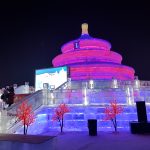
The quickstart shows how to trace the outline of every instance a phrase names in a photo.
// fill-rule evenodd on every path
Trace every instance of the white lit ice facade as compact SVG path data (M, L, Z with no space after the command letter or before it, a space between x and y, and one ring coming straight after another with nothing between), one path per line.
M54 122L52 120L52 116L56 107L61 103L66 103L70 108L70 113L65 114L64 127L64 131L88 131L87 122L88 119L97 119L97 125L99 131L112 131L113 127L111 121L104 121L104 108L109 105L111 100L116 99L119 105L122 105L123 109L123 113L118 115L117 118L118 130L123 131L129 131L129 121L137 121L137 114L136 110L135 101L144 100L146 101L148 119L150 119L150 106L149 108L150 100L150 81L140 81L136 79L132 81L120 81L113 79L109 81L104 80L98 81L94 80L84 81L73 81L69 80L66 84L62 85L59 89L53 90L48 90L44 89L39 93L34 93L36 97L40 99L40 105L38 100L35 102L34 96L30 98L29 97L29 101L34 107L35 103L37 108L36 110L36 122L29 127L29 133L34 134L40 134L52 131L58 131L60 130L58 121ZM23 128L19 128L13 127L12 132L23 133ZM38 108L38 104L40 107Z

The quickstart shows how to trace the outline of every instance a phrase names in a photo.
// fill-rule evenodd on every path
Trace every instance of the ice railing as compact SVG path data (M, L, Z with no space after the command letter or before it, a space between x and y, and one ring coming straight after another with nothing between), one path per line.
M3 110L3 112L1 112L0 130L1 133L10 133L14 132L12 131L14 126L19 122L16 116L16 111L19 106L22 102L28 102L28 104L32 106L33 111L37 110L40 107L45 104L46 104L47 96L47 91L45 90L42 90L38 91L24 98L18 102L14 104L10 107L5 110Z
M73 89L66 89L54 91L50 93L49 92L48 99L48 104L53 106L54 104L57 105L61 103L65 103L71 105L85 105L100 106L104 106L109 104L112 100L116 99L119 104L124 105L133 105L134 101L134 99L133 94L128 95L128 94L125 89L113 89L109 88L109 89Z
M140 100L144 100L148 104L150 104L150 82L148 81L143 81L136 79L134 80L123 81L117 80L117 84L111 80L97 80L77 81L70 81L63 85L59 88L55 90L51 90L48 95L48 101L49 105L59 104L60 103L75 104L79 104L98 105L103 105L107 104L111 100L115 98L116 99L117 99L120 104L127 105L135 105L135 101Z
M60 89L65 89L69 87L72 89L73 89L90 88L91 88L91 87L96 89L111 88L125 88L129 86L130 87L135 88L133 89L142 88L149 88L150 86L150 81L138 80L139 79L131 80L119 80L115 79L105 80L94 80L90 79L92 80L78 81L71 81L71 80L66 83L65 83L60 87L57 89L62 88Z

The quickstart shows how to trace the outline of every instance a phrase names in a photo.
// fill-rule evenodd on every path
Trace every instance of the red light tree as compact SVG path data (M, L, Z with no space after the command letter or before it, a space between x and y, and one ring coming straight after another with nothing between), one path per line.
M117 100L113 100L110 104L110 106L106 107L104 111L105 115L104 121L105 119L105 121L109 120L113 121L112 122L116 133L117 129L117 121L116 116L121 113L123 112L123 107L118 105L116 101Z
M24 102L21 104L20 105L17 110L17 116L20 121L22 121L24 128L24 135L28 134L27 133L28 128L34 121L34 114L32 110L32 106L27 103L28 102Z
M68 112L70 112L70 111L67 105L65 104L60 104L56 109L54 114L52 118L53 121L58 121L60 125L61 131L62 132L63 131L64 121L64 114Z

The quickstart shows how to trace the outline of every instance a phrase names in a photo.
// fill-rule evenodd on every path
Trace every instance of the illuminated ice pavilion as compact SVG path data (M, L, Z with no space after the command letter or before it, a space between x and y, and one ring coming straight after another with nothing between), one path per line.
M82 32L81 37L77 39L69 42L63 45L61 49L62 53L54 58L52 62L53 62L54 67L62 66L66 66L65 65L69 67L70 74L70 78L73 80L80 80L99 79L110 79L115 78L121 80L133 80L134 78L134 69L130 67L122 65L121 66L122 57L121 55L113 51L111 51L111 44L107 41L100 39L91 37L88 33L88 24L84 23L83 25L82 23Z
M8 114L14 114L19 104L23 101L29 101L30 105L31 103L36 114L36 120L34 124L29 127L29 133L36 134L59 130L59 126L58 122L52 122L52 116L56 107L61 103L66 103L70 108L70 112L65 115L64 130L67 131L88 131L87 122L88 119L97 119L98 125L98 130L113 130L112 125L110 121L103 121L104 115L104 108L109 105L111 101L115 99L117 103L123 106L123 113L117 116L118 126L119 130L129 130L129 121L137 120L137 115L135 105L135 101L141 100L146 101L147 107L148 120L150 116L150 81L141 81L136 77L134 77L134 69L130 67L121 64L122 59L121 55L111 50L111 44L107 41L100 39L91 37L88 33L88 26L85 22L82 26L82 32L81 36L77 39L69 42L65 44L61 47L62 54L55 57L52 61L54 68L47 69L41 70L36 70L36 79L45 79L37 82L37 91L19 102L8 108ZM16 121L13 116L9 116L10 119L6 120L8 126L4 126L7 132L20 133L23 129L20 124L15 122ZM57 80L54 79L55 74L57 76ZM59 74L63 73L63 79L61 79L62 75ZM65 70L68 76L65 76ZM57 86L55 85L55 81L57 82ZM64 81L58 83L57 81ZM52 82L48 79L51 78ZM0 129L3 131L5 129Z

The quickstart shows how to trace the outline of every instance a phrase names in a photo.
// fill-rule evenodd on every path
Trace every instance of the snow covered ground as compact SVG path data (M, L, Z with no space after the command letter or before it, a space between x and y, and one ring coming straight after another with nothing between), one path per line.
M58 133L56 133L50 132L52 133L47 133L44 135L57 135L57 137L51 140L45 142L41 144L29 144L16 142L6 141L0 141L0 150L15 150L13 149L22 150L34 150L32 149L41 150L150 150L150 135L138 135L132 134L129 132L121 132L114 134L116 133L110 132L98 132L98 136L90 136L89 137L88 132L66 132L62 134Z

